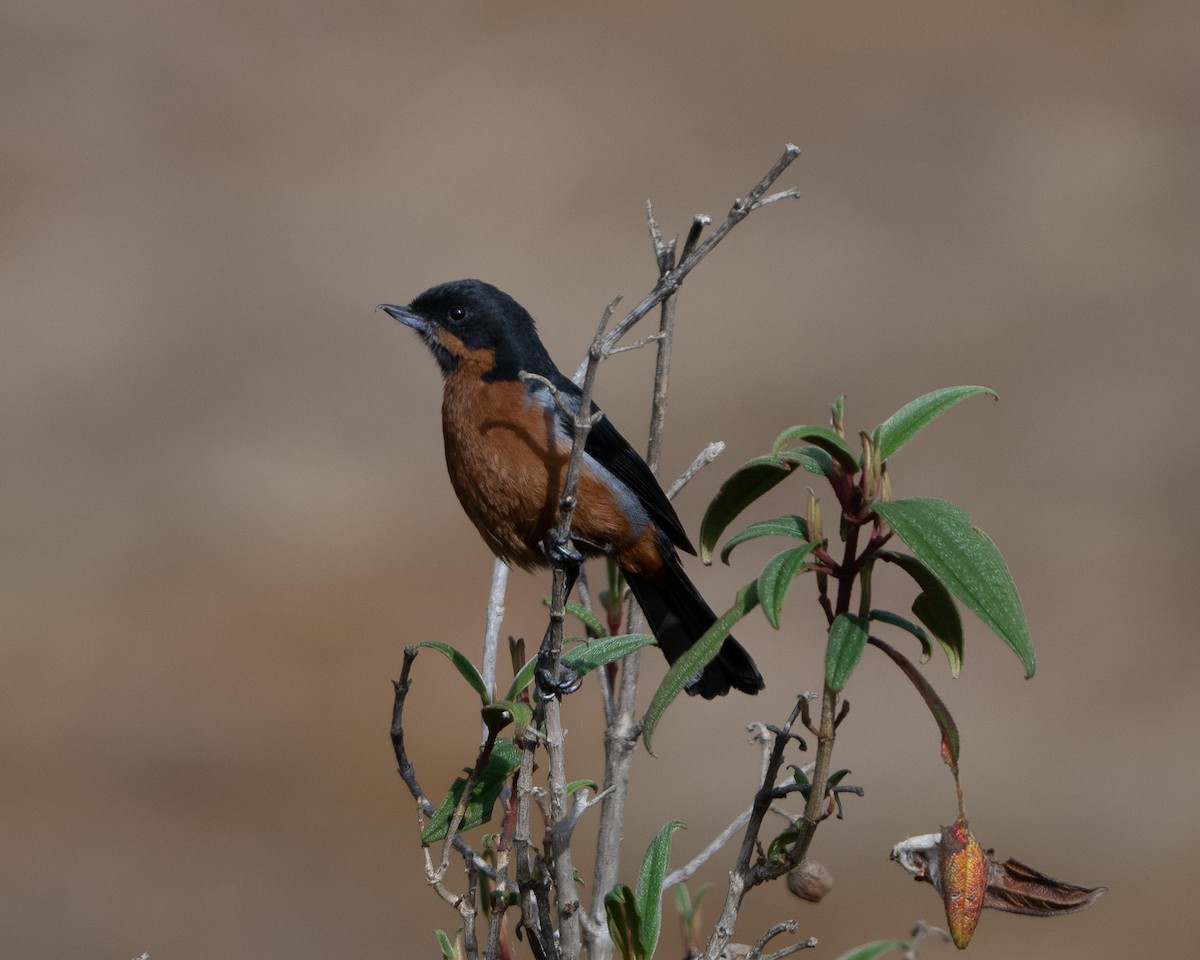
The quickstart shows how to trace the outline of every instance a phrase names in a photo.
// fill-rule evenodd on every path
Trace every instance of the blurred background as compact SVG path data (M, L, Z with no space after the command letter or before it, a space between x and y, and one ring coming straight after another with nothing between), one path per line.
M432 928L457 922L423 882L413 803L396 775L387 729L403 644L434 638L477 651L492 559L458 508L441 460L439 375L414 335L372 310L455 276L493 280L529 307L560 366L574 369L608 300L640 298L656 276L643 213L649 197L667 233L684 232L696 212L721 217L793 140L804 152L781 181L803 197L756 212L689 279L681 296L664 471L674 477L710 439L730 447L677 501L691 531L723 477L793 423L825 422L828 402L845 392L849 429L870 428L907 400L943 384L986 383L1001 400L973 399L939 421L891 463L897 495L931 494L958 502L999 544L1022 592L1040 663L1030 683L1009 651L970 618L965 673L952 682L940 653L926 668L959 720L970 824L983 843L1067 881L1112 888L1090 913L1050 921L986 913L970 950L979 958L1192 956L1200 922L1185 906L1200 845L1194 812L1198 663L1185 612L1193 600L1200 227L1197 182L1200 8L1193 3L980 2L504 3L42 2L0 10L3 349L0 353L0 952L9 957L436 957ZM813 852L835 875L834 891L816 908L773 886L750 896L739 939L793 916L824 958L942 916L937 896L886 859L894 842L952 821L955 801L926 708L885 658L868 654L854 678L836 760L867 793L820 830ZM760 765L745 724L784 719L796 692L819 686L821 637L809 581L798 582L778 633L756 615L737 632L770 677L761 697L677 703L657 736L658 759L639 753L622 877L632 884L644 845L666 819L683 818L673 861L682 864L747 802ZM420 657L409 705L414 757L426 790L439 795L473 754L477 720L458 676L433 653ZM623 432L640 443L647 427L652 356L617 356L602 371L597 394ZM590 685L567 703L572 778L599 777L598 693ZM540 638L548 578L513 575L505 632ZM740 548L730 568L689 568L718 609L771 552L765 542ZM747 519L784 513L804 502L798 478ZM728 860L705 870L715 915ZM658 656L645 656L646 697L664 669ZM662 955L682 954L669 922Z

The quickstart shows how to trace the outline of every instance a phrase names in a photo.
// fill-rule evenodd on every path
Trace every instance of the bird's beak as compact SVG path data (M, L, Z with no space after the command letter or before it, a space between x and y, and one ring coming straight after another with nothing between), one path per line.
M385 312L396 320L416 330L422 334L428 334L430 330L429 322L406 306L400 306L389 304L380 304L375 308Z

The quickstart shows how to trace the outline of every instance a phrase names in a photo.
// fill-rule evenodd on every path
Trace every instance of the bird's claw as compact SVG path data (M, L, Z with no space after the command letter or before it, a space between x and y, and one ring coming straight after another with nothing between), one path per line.
M569 536L565 538L561 537L556 529L552 529L546 534L545 545L548 558L552 566L561 566L568 569L581 567L584 559L583 555L573 546Z
M538 698L543 701L558 699L575 692L582 685L583 677L580 673L560 663L556 672L552 670L549 661L549 652L544 649L539 652L535 674Z

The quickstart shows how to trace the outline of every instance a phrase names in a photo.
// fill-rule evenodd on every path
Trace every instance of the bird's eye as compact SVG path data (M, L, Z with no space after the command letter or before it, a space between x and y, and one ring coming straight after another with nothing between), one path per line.
M468 315L468 311L465 307L458 305L451 307L448 312L448 317L451 322L456 323L460 323L466 319Z

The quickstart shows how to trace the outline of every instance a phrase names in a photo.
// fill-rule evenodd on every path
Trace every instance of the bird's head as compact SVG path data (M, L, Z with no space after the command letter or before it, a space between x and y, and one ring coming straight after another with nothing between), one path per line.
M400 322L416 330L434 355L444 376L449 376L465 364L478 366L482 375L489 379L513 379L522 370L548 376L545 367L554 368L537 334L532 317L517 301L491 284L471 278L444 283L426 290L406 306L382 304L378 307Z

